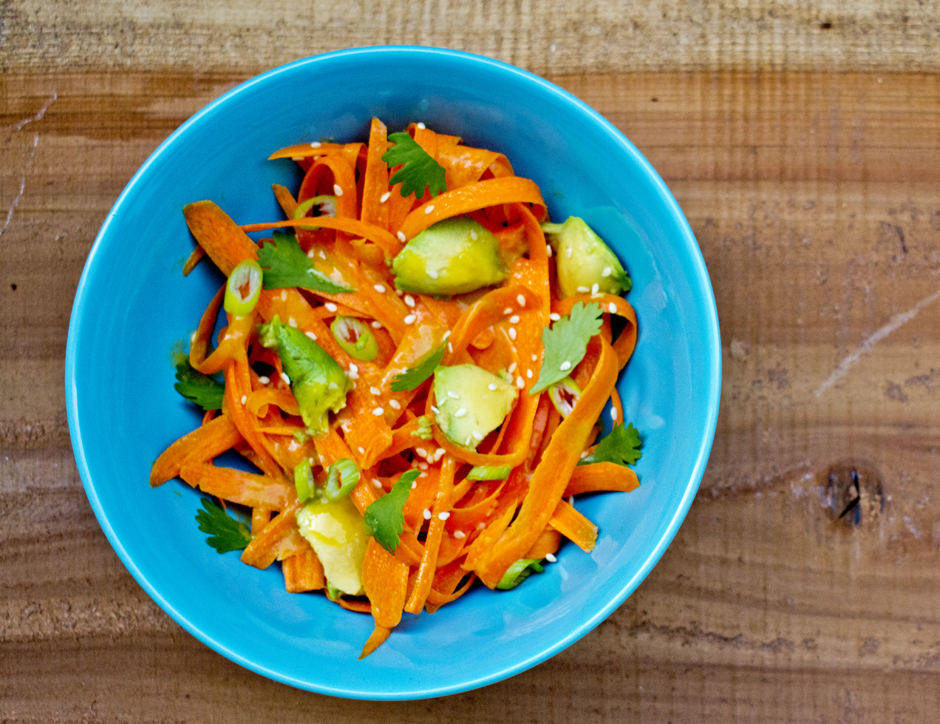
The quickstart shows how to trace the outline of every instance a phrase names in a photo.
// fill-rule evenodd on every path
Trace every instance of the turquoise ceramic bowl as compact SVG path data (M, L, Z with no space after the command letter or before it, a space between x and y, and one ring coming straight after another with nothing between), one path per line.
M386 47L350 50L310 58L270 71L231 90L190 119L160 146L131 180L105 221L87 261L74 302L67 347L66 384L69 425L76 459L91 505L117 554L147 593L186 630L223 655L260 674L297 687L336 696L367 699L412 699L460 692L501 680L535 665L577 641L607 617L636 589L672 540L699 486L713 438L719 401L720 346L716 307L706 268L686 219L662 180L635 147L598 113L553 84L509 65L462 53L426 48ZM634 286L628 297L639 315L639 346L618 384L626 413L646 438L637 470L643 485L636 493L584 496L575 505L600 527L598 544L590 555L568 543L547 570L511 592L474 591L433 615L406 616L389 640L364 662L356 659L372 628L371 617L345 612L320 595L286 594L279 569L260 571L242 564L237 553L217 555L193 521L200 495L176 480L154 490L147 485L151 463L168 444L197 425L200 415L173 390L172 349L189 335L221 278L207 263L186 279L180 269L192 246L181 210L188 201L213 199L241 223L281 218L270 191L273 182L294 186L300 180L291 162L265 160L277 147L324 138L365 140L372 115L398 131L413 120L507 155L518 174L538 182L554 219L581 215L608 241L628 267Z

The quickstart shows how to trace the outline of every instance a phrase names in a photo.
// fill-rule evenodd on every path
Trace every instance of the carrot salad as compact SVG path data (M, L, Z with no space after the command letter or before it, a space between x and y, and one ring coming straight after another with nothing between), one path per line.
M608 246L579 218L552 223L537 184L515 175L508 159L498 152L465 146L458 137L436 133L419 123L392 134L374 118L365 143L307 143L279 150L270 157L273 162L299 164L305 174L299 188L273 187L285 219L241 225L212 201L196 201L183 210L197 247L183 271L187 275L206 255L228 279L206 308L177 367L178 391L205 409L202 425L170 445L154 463L149 482L155 487L177 477L208 495L196 520L218 551L240 550L243 563L263 569L279 561L288 592L322 591L344 609L373 615L375 628L362 649L363 658L383 643L406 613L433 612L463 596L477 581L492 589L513 587L551 561L565 538L587 552L594 548L598 528L572 505L574 494L635 490L639 436L625 416L615 385L637 342L635 311L623 297L631 282ZM232 450L251 464L253 473L215 461ZM599 418L609 402L612 426L605 437Z

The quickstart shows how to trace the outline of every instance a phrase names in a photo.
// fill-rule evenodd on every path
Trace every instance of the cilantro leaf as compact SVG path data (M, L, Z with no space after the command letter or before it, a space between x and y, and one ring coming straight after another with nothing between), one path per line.
M265 289L274 289L298 287L318 292L332 294L356 291L350 287L337 283L314 267L312 262L303 251L293 234L274 231L272 241L264 244L259 251L259 263L263 270L263 285Z
M631 422L626 425L622 423L613 427L610 433L601 440L592 454L579 461L578 465L602 462L612 462L621 466L634 465L641 456L639 449L642 445L639 433Z
M364 515L365 522L370 527L377 542L390 553L394 553L399 541L399 537L404 529L403 507L409 496L412 484L417 478L419 474L418 469L412 469L405 472L395 484L390 491L368 506Z
M393 377L390 388L392 392L413 391L432 375L442 360L444 352L444 344L428 354L414 366Z
M557 321L551 328L543 327L542 340L545 351L544 359L537 382L530 388L529 393L534 394L541 392L569 375L585 355L588 341L600 331L602 311L597 303L593 302L585 306L579 301L573 307L569 316Z
M223 553L246 548L251 541L250 529L246 524L231 517L219 506L204 497L201 502L204 509L198 511L196 515L199 530L210 535L206 542L211 546L216 549L218 553Z
M445 169L422 148L407 132L389 134L388 139L396 144L381 157L388 165L390 170L396 166L402 166L390 179L389 184L402 183L401 193L403 197L415 192L417 198L422 198L427 190L432 197L446 190Z
M175 376L178 381L173 387L186 399L201 407L206 411L221 409L224 395L224 384L216 379L195 370L189 362L188 358L184 357L177 362Z

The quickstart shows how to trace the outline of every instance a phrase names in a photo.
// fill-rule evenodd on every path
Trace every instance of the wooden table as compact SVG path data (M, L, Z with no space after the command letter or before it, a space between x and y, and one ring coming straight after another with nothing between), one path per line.
M23 0L0 3L0 571L0 722L273 720L457 722L668 721L929 722L940 712L940 142L940 9L937 2L774 3L766 0L634 3L385 3L188 2L151 5L140 0L80 3ZM638 591L600 627L557 657L511 680L470 693L424 702L381 704L343 701L290 689L237 667L184 632L147 597L114 555L87 503L70 450L62 380L67 326L76 283L97 230L123 186L155 147L188 116L233 85L281 62L341 47L388 43L439 44L497 57L542 74L596 107L634 141L667 181L692 224L712 276L722 327L724 378L718 433L701 490L673 545ZM839 516L859 492L861 503Z

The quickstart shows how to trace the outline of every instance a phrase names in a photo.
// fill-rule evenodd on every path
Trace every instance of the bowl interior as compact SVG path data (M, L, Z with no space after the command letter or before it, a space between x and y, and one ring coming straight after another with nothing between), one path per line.
M247 82L198 113L161 146L134 177L108 217L88 259L74 305L67 350L66 387L72 443L89 499L112 545L139 583L181 625L223 655L273 679L323 693L357 698L396 699L428 697L470 689L522 671L565 647L592 629L635 589L672 539L698 487L714 433L720 373L720 352L714 299L699 249L671 194L639 152L601 117L557 87L508 65L464 54L430 49L384 48L342 52L300 61ZM200 496L177 480L151 491L147 483L151 463L166 445L198 424L199 414L174 391L173 349L185 343L222 277L206 263L185 279L180 270L193 245L180 210L192 200L213 199L240 223L281 219L270 189L273 182L295 188L300 178L291 161L266 161L272 150L301 141L366 139L371 116L379 116L393 132L418 119L437 131L462 136L465 143L505 152L518 174L539 183L553 219L580 214L609 242L626 265L635 285L627 297L638 311L639 345L619 384L626 415L645 437L638 492L582 497L575 505L601 527L597 547L590 555L566 544L553 565L512 592L477 590L433 615L405 616L401 626L379 650L361 663L356 656L372 629L371 617L344 612L318 595L286 594L279 570L260 571L241 564L237 553L217 555L193 522Z

